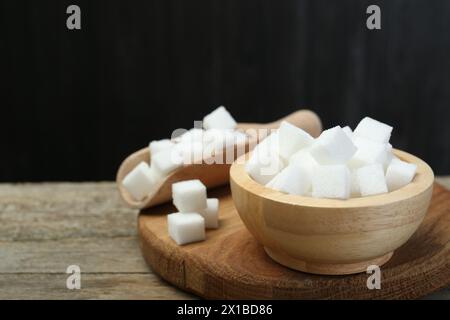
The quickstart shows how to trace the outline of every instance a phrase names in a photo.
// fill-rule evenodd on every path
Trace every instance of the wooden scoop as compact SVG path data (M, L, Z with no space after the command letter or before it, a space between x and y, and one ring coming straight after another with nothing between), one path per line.
M171 188L172 184L183 180L196 179L200 180L209 188L215 187L229 183L229 171L231 164L208 164L206 160L201 164L190 164L184 165L178 168L169 175L157 183L151 193L146 196L143 200L139 201L135 200L122 185L123 178L142 161L150 163L150 153L148 147L135 152L127 157L122 163L117 173L116 180L120 195L123 199L130 207L140 209L151 207L171 200L172 196ZM277 121L265 124L249 123L238 123L237 129L243 130L254 129L277 129L283 120L287 121L301 128L306 131L314 137L319 136L322 130L322 125L318 116L313 112L309 110L299 110ZM250 135L246 147L250 149L256 144L258 137Z

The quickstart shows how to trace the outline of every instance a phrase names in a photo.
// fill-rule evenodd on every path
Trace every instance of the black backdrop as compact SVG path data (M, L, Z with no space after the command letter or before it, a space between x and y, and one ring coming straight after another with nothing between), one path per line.
M223 104L241 121L270 121L306 105L318 113L326 126L338 124L355 126L361 117L368 115L394 125L393 145L418 155L429 162L437 174L450 174L450 1L442 0L339 1L331 0L276 1L152 0L121 1L115 0L48 0L36 1L0 0L0 44L1 70L0 181L85 180L113 179L118 165L126 155L155 139L169 135L174 128L189 127L214 107ZM369 4L379 4L382 11L382 30L370 31L365 27L366 9ZM66 6L77 3L82 9L82 31L66 30Z

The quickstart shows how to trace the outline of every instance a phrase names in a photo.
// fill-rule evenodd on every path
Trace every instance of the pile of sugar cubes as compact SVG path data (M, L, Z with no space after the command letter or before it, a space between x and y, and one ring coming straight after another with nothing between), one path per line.
M135 200L141 201L152 191L154 186L178 168L186 164L197 164L208 158L214 153L236 145L243 145L247 140L246 134L236 130L236 122L227 110L222 105L203 118L202 127L193 128L172 139L165 139L150 142L149 147L151 163L142 162L126 175L122 182L123 186Z
M201 241L205 239L205 228L212 229L218 228L219 199L215 198L207 198L207 193L205 185L199 180L188 180L172 184L172 193L173 203L179 212L175 213L169 214L167 218L169 236L179 245L187 244L193 242Z
M284 193L321 198L347 199L351 197L367 196L385 193L401 188L411 182L416 172L416 165L401 160L392 153L392 146L389 141L393 127L368 117L362 119L353 132L349 126L343 128L339 126L323 131L321 135L315 139L301 129L283 121L278 129L257 145L246 165L246 171L255 181L268 187Z

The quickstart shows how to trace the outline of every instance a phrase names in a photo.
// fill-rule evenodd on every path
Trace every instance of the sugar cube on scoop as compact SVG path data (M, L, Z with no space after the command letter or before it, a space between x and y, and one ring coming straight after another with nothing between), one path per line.
M168 228L169 236L179 245L181 245L204 240L205 238L205 220L200 214L196 213L172 213L167 216Z
M203 210L207 207L207 197L206 188L204 184L198 179L188 180L172 184L172 191L173 203L177 209L181 212L199 212Z
M398 189L410 183L413 179L415 175L417 169L417 165L405 162L395 157L391 162L387 169L386 174L386 180L389 191L393 191Z
M167 176L173 171L177 168L182 166L183 162L183 158L179 151L177 147L171 147L173 148L168 148L160 151L154 155L151 156L151 165L154 169L160 176Z
M149 147L151 156L155 155L159 152L163 150L172 148L174 146L174 142L173 142L169 139L163 139L161 140L157 140L150 142Z
M146 162L140 162L135 168L126 175L122 182L124 187L130 194L135 200L139 201L143 199L150 193L155 182L155 179L152 174L150 168Z
M235 129L237 124L229 112L222 106L221 106L203 118L203 127L206 129Z

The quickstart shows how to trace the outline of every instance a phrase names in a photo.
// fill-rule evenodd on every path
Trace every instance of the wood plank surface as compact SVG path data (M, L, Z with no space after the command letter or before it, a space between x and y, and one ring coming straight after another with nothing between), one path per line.
M136 222L138 212L123 206L113 182L101 182L97 183L45 183L23 184L0 184L0 263L0 299L187 299L196 297L177 289L154 274L146 265L138 247ZM82 274L82 290L67 290L65 269L72 264L79 264ZM429 299L450 299L450 287L425 297ZM450 188L450 177L436 179L442 184Z
M184 246L178 246L167 234L167 213L175 210L172 204L147 209L139 215L139 233L145 259L155 272L178 287L208 299L413 299L422 297L450 285L450 220L448 214L450 210L450 191L436 184L433 191L433 197L426 217L412 237L402 246L395 251L391 259L381 267L382 277L381 290L368 290L366 284L368 276L365 272L343 276L316 275L295 271L282 266L268 257L263 248L245 227L238 214L231 198L229 186L209 191L208 196L220 199L220 228L216 230L207 230L206 241L194 243Z

